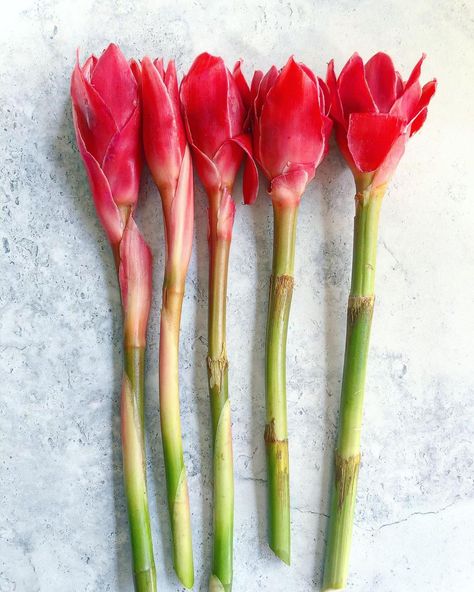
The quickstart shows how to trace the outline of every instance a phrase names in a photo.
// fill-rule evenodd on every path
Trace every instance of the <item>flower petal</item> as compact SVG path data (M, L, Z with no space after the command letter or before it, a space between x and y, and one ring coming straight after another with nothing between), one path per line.
M331 60L328 64L326 80L328 88L330 95L330 113L331 117L335 120L341 125L345 127L346 123L344 118L344 114L337 84L334 68L334 60Z
M339 95L343 109L344 115L347 121L350 114L358 112L375 113L377 109L369 89L365 76L364 64L360 56L356 52L349 60L341 71L338 81L338 85Z
M126 344L130 346L140 347L145 345L147 325L151 303L152 285L152 257L150 249L138 229L131 215L128 220L120 246L119 281L124 311L124 332Z
M107 179L94 156L88 151L81 134L81 130L77 124L77 109L73 104L73 117L78 147L83 160L88 178L93 199L97 214L100 221L112 246L117 246L122 238L123 230L123 225L119 210L113 198L109 183Z
M233 77L236 83L245 107L248 110L250 106L251 100L250 88L242 72L242 65L243 61L239 59L236 63L233 70Z
M104 159L102 168L108 180L116 204L134 207L138 198L139 186L142 163L140 129L141 125L139 108L137 106L126 124L115 135L110 143Z
M129 64L125 57L116 45L110 44L100 57L97 62L91 77L91 83L108 108L118 128L123 127L128 120L138 103L138 94L137 83Z
M80 134L88 152L101 164L109 144L118 129L107 107L96 91L87 80L81 70L77 61L71 79L71 96L76 118L75 121L76 131L80 129Z
M149 58L143 58L142 63L143 141L147 162L156 183L160 190L167 188L174 191L180 172L182 160L186 145L185 132L180 111L180 106L177 94L177 83L174 65L170 63L166 75L168 87L159 70Z
M365 77L372 96L378 109L382 113L388 113L397 97L396 92L397 79L394 66L391 58L383 52L379 52L372 57L365 65Z
M256 164L252 154L252 145L250 136L247 134L243 134L231 139L231 141L237 144L241 148L245 155L245 160L243 176L243 191L244 203L249 205L253 203L257 197L259 185L258 172Z
M262 167L270 179L283 173L289 163L302 164L318 163L324 153L323 125L322 116L318 108L318 87L311 78L291 57L270 89L262 106L260 117L260 146L259 153ZM261 90L263 84L263 79L259 89Z
M245 108L236 83L221 58L215 57L207 53L203 53L196 58L190 70L183 80L181 86L181 99L188 123L188 128L190 133L189 140L211 159L227 138L241 134L246 114Z
M397 138L393 144L383 162L376 171L372 184L374 188L376 188L387 183L395 171L401 158L404 153L405 147L408 137L406 133L404 133Z
M436 90L437 84L437 80L432 80L424 85L422 90L420 99L418 104L415 110L415 115L410 124L410 136L417 132L422 126L427 116L427 108Z
M421 68L426 56L425 52L424 54L423 52L422 56L415 66L411 73L409 78L406 83L405 88L406 88L418 80L421 74Z
M400 118L385 114L353 113L349 118L349 123L347 135L348 148L358 170L364 172L371 172L375 170L380 166L387 156L395 140L402 134L404 125Z
M390 110L390 114L400 118L406 123L410 121L414 115L421 96L421 87L417 79L412 85L407 86L403 93L395 102Z

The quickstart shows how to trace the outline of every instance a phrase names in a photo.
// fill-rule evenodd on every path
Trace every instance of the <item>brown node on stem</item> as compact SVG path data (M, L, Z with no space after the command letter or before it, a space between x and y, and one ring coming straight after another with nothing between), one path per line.
M348 303L348 310L350 321L353 323L362 314L372 314L375 299L375 295L365 296L350 296Z
M217 388L220 393L222 385L224 381L224 375L228 368L228 360L227 358L225 344L223 344L221 353L218 358L213 358L210 356L207 357L207 361L209 378L210 388L218 387Z
M270 287L270 296L274 298L276 307L279 312L286 305L287 301L291 300L294 286L294 277L290 275L283 275L271 276Z
M287 438L283 439L278 439L276 435L275 424L275 419L273 419L265 425L264 436L264 440L267 444L274 443L283 443L287 442Z
M361 455L359 453L346 458L342 457L336 450L335 461L335 482L338 499L338 508L341 510L347 495L356 482L359 469Z

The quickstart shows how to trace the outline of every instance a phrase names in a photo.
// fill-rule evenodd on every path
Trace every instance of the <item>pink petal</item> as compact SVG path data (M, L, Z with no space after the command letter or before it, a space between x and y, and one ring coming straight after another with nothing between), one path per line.
M104 159L102 168L109 182L114 200L117 205L125 205L134 207L138 198L139 186L142 163L140 129L141 125L140 118L140 111L137 107L122 129L118 131L110 143Z
M290 206L298 205L307 186L314 176L315 171L315 167L299 167L274 177L271 181L269 191L273 202L282 206Z
M138 103L138 96L137 83L128 62L125 57L116 45L110 44L98 60L91 77L91 83L104 102L111 114L118 128L123 127Z
M76 129L80 130L80 134L88 152L100 163L102 162L110 141L117 131L117 127L108 109L100 97L91 85L85 78L80 68L78 63L76 63L71 80L71 97L75 112L75 121Z
M372 96L378 109L382 113L388 113L397 97L396 92L397 78L392 60L386 53L380 52L372 57L365 65L365 77Z
M220 197L218 212L217 227L216 229L218 238L229 241L231 240L235 213L235 204L229 191L225 187Z
M76 137L79 150L82 157L87 174L94 203L98 217L112 246L118 245L122 237L123 229L123 225L119 210L113 198L109 183L97 161L87 149L81 134L81 131L77 124L77 110L73 105L73 119L75 127Z
M173 266L178 266L185 276L190 259L192 248L194 217L193 173L190 149L186 146L179 175L177 186L171 200L167 200L165 193L162 196L166 229L167 251L169 260L173 262Z
M377 108L371 95L365 76L365 72L363 62L359 55L355 53L346 64L342 70L338 80L338 90L346 121L350 114L360 112L373 113L377 112Z
M138 347L145 345L147 325L151 303L152 285L152 257L151 252L137 227L131 215L128 220L120 246L119 280L124 311L124 332L126 345Z
M371 172L376 170L380 166L387 156L394 142L402 133L404 125L402 120L394 116L382 114L354 113L350 115L347 136L348 148L358 170L362 172Z
M174 66L170 63L166 76L169 88L165 85L165 81L156 67L149 58L144 58L142 62L142 91L143 113L143 140L146 159L158 187L163 191L167 187L174 191L181 168L181 164L186 144L185 132L180 111L180 106L177 96L177 83Z

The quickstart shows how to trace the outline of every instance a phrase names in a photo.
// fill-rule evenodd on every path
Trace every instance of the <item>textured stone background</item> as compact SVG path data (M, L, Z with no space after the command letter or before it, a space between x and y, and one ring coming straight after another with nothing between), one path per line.
M380 48L391 53L405 76L423 51L429 53L422 78L439 77L439 90L422 133L413 138L391 186L382 214L377 281L377 302L368 378L360 481L349 590L353 592L472 591L474 502L472 337L474 328L474 183L472 154L474 111L474 16L472 5L461 0L380 2L361 0L227 2L135 0L113 1L21 0L3 5L0 23L0 312L0 592L125 592L131 590L129 546L121 479L118 397L121 372L120 309L111 253L95 216L83 168L74 144L68 90L76 46L85 56L116 40L128 56L157 55L175 58L182 73L202 49L224 56L230 64L242 56L246 72L284 62L291 52L322 74L328 59L335 56L338 70L354 49L367 58ZM231 263L228 305L230 374L235 453L236 500L235 541L235 591L307 592L319 589L328 507L329 478L339 396L351 251L353 188L351 176L334 149L320 168L302 203L298 232L296 286L289 336L288 391L291 450L293 565L288 569L273 558L266 545L263 384L263 343L271 242L271 207L263 189L255 207L238 207ZM192 507L197 574L195 590L206 590L210 559L211 443L205 364L207 275L204 197L198 186L195 243L183 317L181 370L184 435ZM157 193L145 171L139 220L155 256L155 299L149 337L147 416L150 496L160 591L180 590L172 571L157 401L157 358L159 291L163 266L163 230Z

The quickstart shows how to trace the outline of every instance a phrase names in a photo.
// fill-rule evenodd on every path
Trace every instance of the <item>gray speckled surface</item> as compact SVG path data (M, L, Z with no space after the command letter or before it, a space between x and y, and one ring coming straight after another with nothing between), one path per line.
M74 144L68 90L75 49L98 52L110 41L117 41L128 56L155 55L174 56L182 73L200 50L220 53L230 62L244 57L247 75L256 66L282 65L290 51L322 74L327 60L335 56L338 69L355 48L366 58L380 48L390 52L405 75L424 49L429 55L423 71L425 80L436 74L440 83L425 129L411 141L383 206L377 280L377 301L367 385L363 453L349 590L353 592L472 591L474 506L472 337L474 329L474 183L472 155L474 111L474 31L472 6L459 0L379 2L361 1L228 2L135 0L105 1L29 0L3 6L0 27L0 373L0 592L125 592L131 590L128 536L121 480L118 403L121 370L120 311L112 258L94 212L83 168ZM235 591L307 592L319 589L328 503L330 467L338 405L349 277L353 204L352 178L334 149L322 166L302 202L297 250L296 287L289 335L288 384L292 492L293 566L285 567L273 558L266 546L263 386L263 342L271 241L271 208L263 189L255 208L238 207L229 284L229 348L236 477ZM204 197L198 188L196 236L183 317L181 370L183 422L195 541L196 590L206 590L210 552L211 446L205 363L207 274ZM172 571L157 405L158 297L149 330L148 403L149 485L159 585L161 591L180 590ZM163 266L163 234L157 193L145 172L139 218L155 256L155 285L158 296Z

